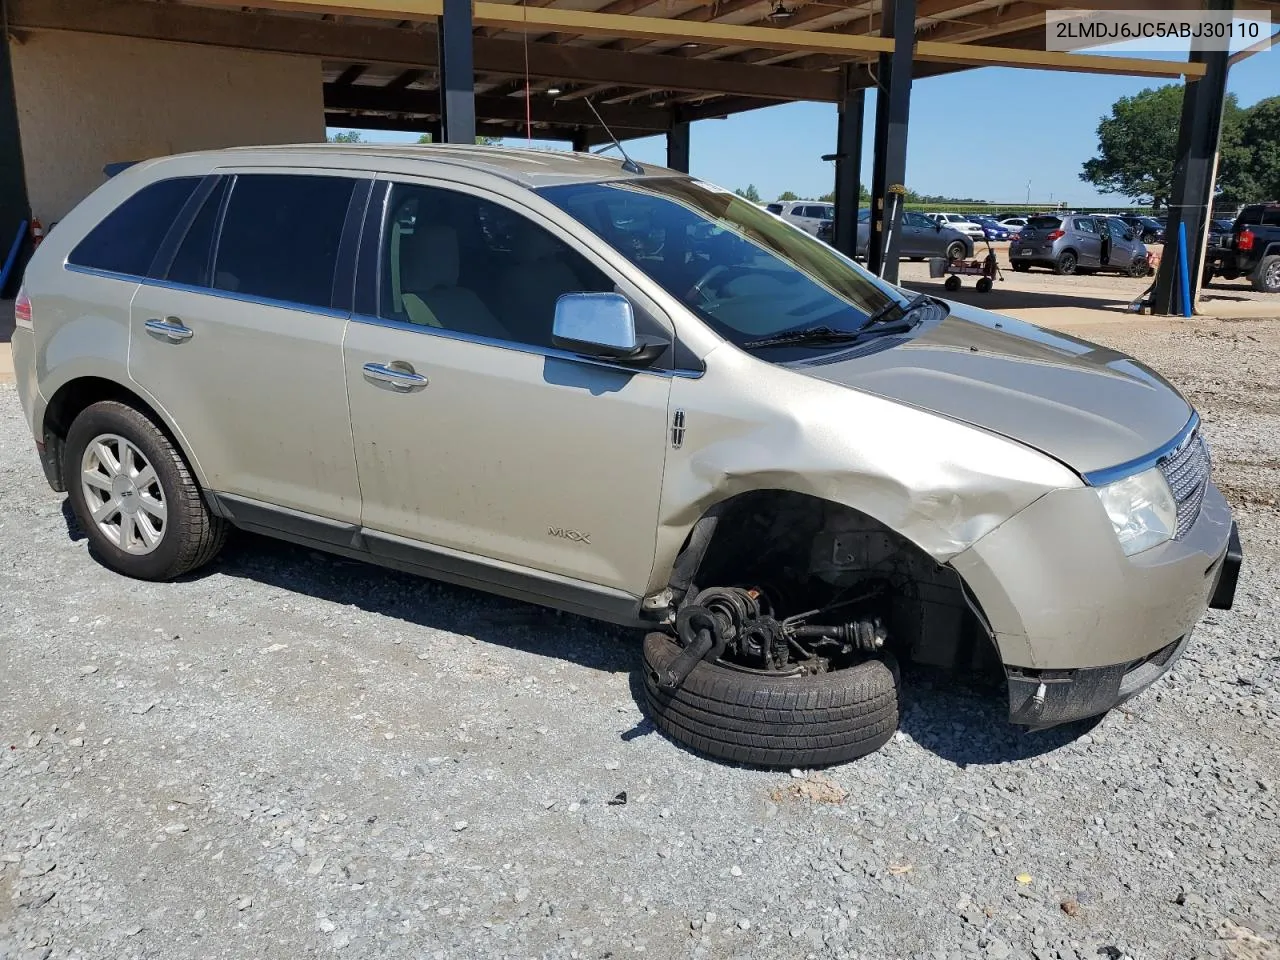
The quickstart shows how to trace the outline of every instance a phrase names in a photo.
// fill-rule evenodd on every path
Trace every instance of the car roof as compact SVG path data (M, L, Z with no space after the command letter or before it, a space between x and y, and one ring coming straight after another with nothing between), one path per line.
M640 175L624 171L620 157L560 151L454 144L331 144L325 143L238 147L182 155L202 158L215 167L254 164L289 166L347 167L360 170L406 171L416 164L425 162L487 173L522 185L531 189L558 184L642 179L656 177L684 177L688 175L663 167L645 164Z

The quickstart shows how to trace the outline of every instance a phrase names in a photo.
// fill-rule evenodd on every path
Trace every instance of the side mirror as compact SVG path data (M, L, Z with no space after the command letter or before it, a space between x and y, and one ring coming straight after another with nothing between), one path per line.
M630 302L620 294L607 292L597 293L584 292L561 295L556 303L553 324L553 342L556 347L587 356L608 359L621 363L641 366L650 364L662 354L668 345L655 338L638 338L635 331L633 308Z

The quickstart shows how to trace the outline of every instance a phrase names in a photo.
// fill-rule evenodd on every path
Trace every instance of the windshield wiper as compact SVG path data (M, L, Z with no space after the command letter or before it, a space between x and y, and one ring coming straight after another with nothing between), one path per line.
M919 308L934 302L930 295L923 293L916 296L905 304L895 298L869 315L859 332L864 332L877 325L889 322L893 313L898 312L891 320L900 320Z
M837 343L859 339L864 335L862 330L856 331L838 330L828 326L816 326L786 331L769 337L747 340L741 345L745 349L781 345Z

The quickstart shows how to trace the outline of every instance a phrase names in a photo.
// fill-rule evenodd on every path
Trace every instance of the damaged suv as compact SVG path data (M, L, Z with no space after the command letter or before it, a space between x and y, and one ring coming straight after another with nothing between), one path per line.
M1157 679L1180 655L1206 606L1230 606L1240 563L1239 541L1193 410L1171 385L1134 360L1106 348L927 295L911 296L734 194L684 175L591 156L472 147L296 146L190 154L138 164L106 183L61 222L27 267L13 343L20 396L49 483L67 495L96 557L122 575L170 580L212 560L231 526L646 630L643 671L650 712L669 736L711 756L760 765L816 765L848 760L880 747L898 726L899 660L956 668L992 662L1004 672L1011 721L1037 728L1103 712Z

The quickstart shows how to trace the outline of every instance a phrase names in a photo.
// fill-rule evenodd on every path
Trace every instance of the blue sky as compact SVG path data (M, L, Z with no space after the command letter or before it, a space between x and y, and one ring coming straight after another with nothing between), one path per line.
M1078 178L1082 163L1096 153L1096 126L1115 100L1163 83L1155 79L1000 68L985 68L915 81L913 85L906 185L921 193L968 197L1000 203L1024 203L1029 179L1032 202L1065 201L1074 206L1126 203L1123 197L1102 195ZM805 197L821 195L833 188L833 165L819 158L835 150L836 108L829 104L799 103L776 106L691 125L691 173L733 189L755 184L763 198L772 199L786 189ZM1228 86L1244 107L1280 92L1280 52L1270 51L1245 60L1231 68ZM665 137L652 137L626 143L629 152L640 162L665 163ZM875 94L867 97L862 177L870 181ZM364 138L372 141L415 140L416 136L366 131ZM507 145L523 146L523 139L509 139ZM1163 55L1184 60L1185 55Z

